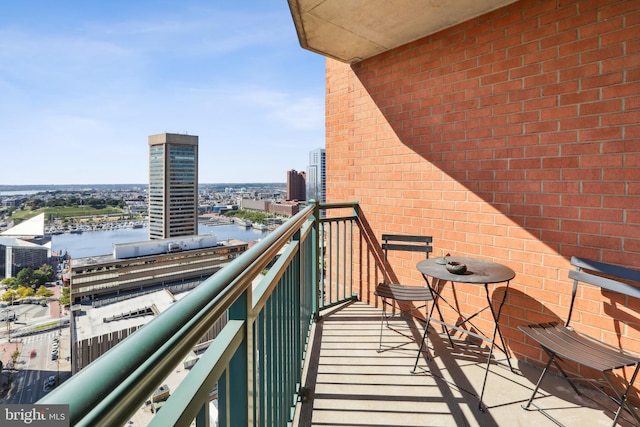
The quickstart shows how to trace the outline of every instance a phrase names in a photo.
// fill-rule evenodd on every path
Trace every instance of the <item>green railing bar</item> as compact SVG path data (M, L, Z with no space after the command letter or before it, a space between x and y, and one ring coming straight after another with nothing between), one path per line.
M321 241L326 236L332 243L334 223L340 235L340 226L335 221L350 221L350 240L353 239L353 217L319 219L320 209L353 208L356 223L359 206L355 203L311 204L245 253L142 328L38 402L44 404L66 403L70 405L71 425L93 426L124 425L217 319L229 312L231 325L244 324L241 334L226 326L220 334L231 334L241 341L229 347L219 338L205 354L212 358L209 362L199 361L165 406L183 408L177 424L184 425L195 419L197 426L208 424L208 394L218 376L221 403L220 414L223 423L271 426L285 424L290 418L306 349L309 322L327 302L333 303L332 292L339 298L337 274L334 284L331 273L325 278L318 274L321 259L328 260L330 273L333 261L338 274L340 262L345 262L342 271L346 281L347 234L345 228L343 248L344 259L331 261L333 244L324 245ZM287 260L271 270L273 274L265 289L253 296L252 281L290 240L281 258ZM324 284L328 287L329 301L320 301L319 294ZM216 351L229 356L229 360L212 362ZM155 417L151 425L165 426L161 417ZM329 234L319 232L329 222ZM350 290L354 284L350 267ZM199 379L192 375L196 371L202 375Z
M214 342L205 352L200 359L193 367L187 376L179 385L162 408L162 416L153 418L147 426L152 427L169 427L185 425L189 425L201 409L203 403L208 404L211 390L215 388L218 380L227 368L231 359L240 345L246 332L245 327L245 322L237 320L229 320Z
M205 332L251 284L252 279L261 271L309 217L314 209L310 206L301 211L285 224L272 232L264 239L193 290L169 309L114 347L107 353L79 372L55 390L41 399L38 404L70 404L70 421L72 425L92 427L124 425L162 382L167 373L182 360ZM77 390L92 390L92 393L78 393Z

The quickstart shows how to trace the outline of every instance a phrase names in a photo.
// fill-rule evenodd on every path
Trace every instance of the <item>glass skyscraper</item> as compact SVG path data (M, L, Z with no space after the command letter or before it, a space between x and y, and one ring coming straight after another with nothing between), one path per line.
M306 178L307 182L307 200L313 199L320 202L326 202L326 170L325 149L319 148L310 152L308 169Z
M193 236L198 234L198 137L193 135L173 134L165 133L149 136L149 239L162 239L181 236Z

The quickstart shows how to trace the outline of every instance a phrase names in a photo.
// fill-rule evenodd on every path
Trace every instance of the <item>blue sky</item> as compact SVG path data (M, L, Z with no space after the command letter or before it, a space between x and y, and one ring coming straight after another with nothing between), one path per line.
M309 151L324 146L324 57L301 48L286 0L254 1L164 0L54 1L23 0L3 2L0 12L0 185L146 183L148 179L148 135L167 132L199 135L199 181L205 183L285 182L288 169L306 170Z

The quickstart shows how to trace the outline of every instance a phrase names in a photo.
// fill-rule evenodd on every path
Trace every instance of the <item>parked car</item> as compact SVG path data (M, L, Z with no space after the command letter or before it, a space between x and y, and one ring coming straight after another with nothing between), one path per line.
M53 374L52 376L49 376L47 380L45 382L45 387L54 387L56 384L56 378Z
M0 321L7 321L7 316L9 321L13 321L16 319L16 315L15 312L10 312L7 314L8 313L4 313L0 314Z

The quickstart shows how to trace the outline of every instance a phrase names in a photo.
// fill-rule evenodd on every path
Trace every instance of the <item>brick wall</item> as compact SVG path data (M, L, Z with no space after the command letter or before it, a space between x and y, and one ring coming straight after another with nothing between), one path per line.
M327 202L358 201L377 240L383 232L433 235L435 255L447 254L478 257L504 263L516 271L501 323L510 349L519 357L542 360L539 349L528 343L516 328L521 324L566 317L570 286L567 276L570 256L574 255L640 268L640 1L522 1L351 66L327 59L326 120ZM580 303L574 325L615 345L640 353L640 305L637 301L617 302L598 292L593 292L588 303ZM392 259L395 273L409 283L424 284L414 267L417 259ZM458 287L459 299L472 301L478 290ZM612 319L627 310L625 304L637 311L625 315L625 324ZM375 301L370 292L363 292L363 300ZM372 289L370 283L363 283L363 289Z

